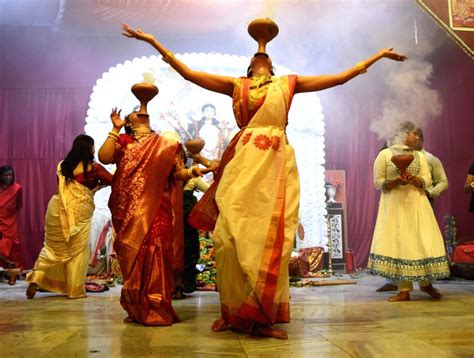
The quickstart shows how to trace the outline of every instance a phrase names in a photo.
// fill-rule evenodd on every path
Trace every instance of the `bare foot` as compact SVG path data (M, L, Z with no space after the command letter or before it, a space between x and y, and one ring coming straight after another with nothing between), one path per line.
M387 283L382 286L376 289L376 292L396 291L398 290L397 286L395 285L389 284Z
M410 298L409 291L400 291L397 295L393 296L392 296L387 300L390 302L406 301L410 301Z
M6 270L8 271L7 272L9 277L8 284L11 285L15 285L18 275L19 277L20 271L18 268L10 268Z
M252 334L260 336L262 336L279 339L288 339L288 335L286 331L282 329L275 327L267 325L258 325L256 324L252 330Z
M430 285L420 287L420 290L429 294L432 298L439 299L442 297L442 296L438 290L431 285L433 284L428 284Z
M129 316L128 316L122 321L125 323L131 323L135 322L135 320Z
M228 329L229 329L230 325L222 318L217 319L219 320L214 321L211 327L212 331L217 332L224 331Z
M39 286L35 283L30 283L27 289L26 293L27 299L32 299L34 298Z

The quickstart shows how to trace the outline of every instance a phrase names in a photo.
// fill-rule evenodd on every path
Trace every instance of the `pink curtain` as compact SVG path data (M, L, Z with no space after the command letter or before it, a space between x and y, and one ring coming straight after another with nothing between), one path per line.
M22 245L23 260L26 268L31 268L38 255L44 241L44 217L48 201L56 189L56 180L55 175L57 163L63 158L69 149L73 139L76 135L83 132L84 116L89 95L89 91L73 89L7 89L0 89L0 105L2 121L0 123L0 163L11 165L15 170L16 181L22 185L24 206L19 215L19 233Z

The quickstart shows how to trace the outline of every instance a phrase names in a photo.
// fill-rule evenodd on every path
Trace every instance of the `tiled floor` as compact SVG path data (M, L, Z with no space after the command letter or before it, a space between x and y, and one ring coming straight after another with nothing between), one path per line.
M247 357L431 357L474 357L474 281L442 281L435 284L445 296L438 302L419 291L414 291L410 302L389 303L385 299L393 293L376 293L375 289L383 283L382 279L363 275L355 278L357 284L332 286L292 288L292 323L281 326L288 331L289 339L284 341L265 338L257 338L228 331L213 334L209 326L219 315L218 295L214 292L198 292L173 303L183 322L167 327L144 327L139 325L121 323L125 315L119 304L120 287L104 293L90 294L88 298L74 300L39 292L34 300L26 300L24 295L26 286L23 280L13 287L0 282L0 357L213 357L224 356Z

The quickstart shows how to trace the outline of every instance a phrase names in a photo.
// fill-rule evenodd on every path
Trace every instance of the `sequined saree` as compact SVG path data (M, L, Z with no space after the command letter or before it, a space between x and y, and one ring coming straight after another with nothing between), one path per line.
M182 269L183 246L182 225L182 189L171 179L178 162L177 157L179 143L154 134L133 147L127 147L127 143L118 144L116 148L116 157L117 170L114 175L111 195L109 201L116 238L114 244L124 281L120 301L122 306L128 314L130 319L145 325L168 325L180 321L171 304L174 287L174 272Z
M255 83L245 77L236 81L233 97L234 112L241 130L233 139L223 156L224 169L220 171L216 181L198 205L191 220L194 225L212 227L213 205L218 214L213 237L215 247L217 271L217 285L220 295L222 318L233 327L242 331L249 331L255 322L267 324L290 322L288 265L298 220L299 182L293 147L288 144L285 133L287 118L296 82L295 76L256 79ZM215 205L210 197L215 192Z
M57 174L58 178L58 193L52 196L48 204L45 220L45 240L44 245L35 264L33 271L28 274L26 279L27 283L35 283L45 290L66 295L70 298L82 297L85 293L85 280L89 258L89 237L93 212L95 208L92 190L74 180L66 184L66 179L61 173L59 164Z

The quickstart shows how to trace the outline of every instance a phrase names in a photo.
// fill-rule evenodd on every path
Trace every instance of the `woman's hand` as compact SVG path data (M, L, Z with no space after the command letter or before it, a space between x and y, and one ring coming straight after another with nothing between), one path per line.
M202 168L198 166L193 166L192 168L192 172L194 176L198 176L200 177L212 171L212 169L210 168Z
M382 49L379 53L380 56L386 58L397 61L403 61L407 59L406 55L402 54L399 54L395 52L393 52L393 48L385 48L387 49Z
M125 125L126 121L121 119L120 114L121 114L121 110L118 110L118 112L117 112L117 108L113 108L111 113L110 116L112 122L114 127L115 128L119 130Z
M131 38L135 38L149 43L155 41L154 35L143 32L141 29L134 29L130 28L127 24L123 24L122 27L123 31L122 34L127 37Z
M423 183L420 177L418 176L414 176L410 174L407 174L407 178L409 182L410 183L416 187L421 188L423 187Z

